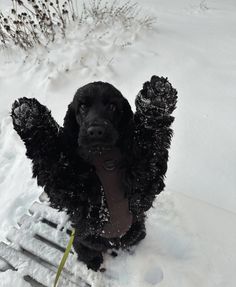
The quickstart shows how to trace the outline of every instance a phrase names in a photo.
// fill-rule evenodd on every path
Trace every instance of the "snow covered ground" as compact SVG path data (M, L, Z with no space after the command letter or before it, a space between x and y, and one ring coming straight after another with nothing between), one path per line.
M119 26L115 25L104 35L98 30L84 40L84 36L87 32L86 27L78 34L71 32L66 43L53 44L49 51L40 50L34 51L26 57L22 52L0 51L0 220L0 240L4 240L6 233L19 217L26 212L42 191L31 178L30 162L24 156L24 146L12 128L9 112L13 101L22 96L35 97L48 106L57 120L61 124L67 107L78 87L93 80L110 81L127 97L134 108L134 98L144 82L154 74L167 76L179 93L178 107L175 113L176 120L173 126L175 134L171 148L166 190L158 199L154 209L150 210L147 225L148 236L135 250L132 256L124 253L114 259L107 258L105 264L112 279L94 277L94 286L131 287L135 286L146 287L152 286L183 287L234 287L236 280L235 270L236 262L236 146L235 142L236 118L235 110L236 106L236 53L236 4L235 0L181 0L177 1L165 0L138 0L146 13L158 17L154 27L150 32L134 27L129 31L121 31ZM28 283L23 283L13 271L0 274L0 286L28 286ZM1 0L0 8L5 9L9 4L9 0Z

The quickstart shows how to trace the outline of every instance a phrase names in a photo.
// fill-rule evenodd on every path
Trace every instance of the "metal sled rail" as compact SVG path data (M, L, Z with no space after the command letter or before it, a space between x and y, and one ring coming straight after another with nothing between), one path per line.
M44 193L40 198L40 202L35 202L30 209L28 215L23 215L18 222L18 227L12 227L7 236L8 243L0 242L0 273L10 269L11 269L18 273L27 282L29 282L32 287L52 287L55 279L57 270L66 247L69 240L70 228L70 224L68 218L64 212L59 212L46 204ZM78 263L76 256L71 252L61 275L58 286L65 287L91 287L87 282L73 272L75 266L80 264L83 269L82 263ZM64 225L67 227L63 229Z

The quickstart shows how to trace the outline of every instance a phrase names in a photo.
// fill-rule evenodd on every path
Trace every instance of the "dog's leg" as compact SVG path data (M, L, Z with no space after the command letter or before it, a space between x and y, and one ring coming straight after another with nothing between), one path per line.
M136 98L136 112L134 116L135 127L134 150L134 156L135 160L134 167L134 172L136 175L134 178L134 194L133 201L131 198L131 205L137 210L137 214L141 214L146 211L151 207L156 195L160 193L164 188L164 178L167 168L168 154L168 150L170 146L171 139L173 131L170 127L175 118L171 115L176 106L177 98L177 92L168 81L166 78L153 76L150 82L146 82Z
M54 207L64 207L63 203L64 199L60 197L59 191L62 190L65 194L64 187L57 183L57 197L53 196L50 196L49 187L54 187L60 176L54 176L56 168L61 155L60 134L61 129L52 117L50 112L46 107L42 105L35 99L29 99L24 97L19 99L13 103L11 115L14 128L25 144L27 157L32 160L33 176L37 178L38 185L45 187L45 190L50 197L52 206L55 201Z
M38 184L45 187L51 177L52 172L59 159L61 153L59 139L61 129L51 115L50 111L45 106L40 104L36 99L29 99L24 97L19 99L13 103L11 115L14 128L25 144L27 157L31 159L33 164L33 177L37 177Z
M51 115L50 111L45 106L40 104L36 99L21 98L13 103L11 115L13 122L14 129L15 129L25 144L26 148L26 155L32 160L33 166L33 177L36 177L38 185L42 186L50 198L51 206L60 209L67 208L69 212L71 209L71 193L73 196L73 204L76 205L77 210L76 217L78 220L82 211L82 206L78 192L81 188L82 182L81 184L78 177L73 177L74 173L73 167L64 151L62 136L63 130L56 122Z
M103 261L103 257L102 252L92 249L84 245L80 242L77 240L75 240L73 244L75 250L78 256L78 260L79 260L85 263L89 269L91 269L95 271L98 271Z
M129 249L130 246L136 245L142 240L146 237L146 231L144 219L141 221L137 221L134 223L132 225L130 229L121 239L121 248L125 249Z

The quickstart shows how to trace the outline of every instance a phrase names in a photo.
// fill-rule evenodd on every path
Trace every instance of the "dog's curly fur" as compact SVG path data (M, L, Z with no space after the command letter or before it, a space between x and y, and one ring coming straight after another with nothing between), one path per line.
M78 258L86 263L88 267L94 270L98 270L103 260L102 253L113 247L127 249L131 246L136 244L145 237L145 212L151 208L155 198L164 188L164 176L167 170L168 152L172 135L171 125L174 119L171 114L175 108L177 97L177 92L165 78L153 76L150 82L146 82L136 99L136 111L134 115L128 102L117 89L107 83L99 82L91 83L79 89L76 93L73 102L69 105L62 128L53 119L49 110L35 99L21 98L13 104L11 115L14 127L26 145L26 155L33 161L33 176L37 178L38 185L43 186L45 191L48 195L52 206L61 210L66 208L76 232L74 247L78 254ZM109 240L99 235L104 225L103 217L105 210L103 205L101 183L92 165L79 155L78 137L80 127L76 118L76 102L79 95L89 93L102 93L107 90L111 97L115 94L119 97L122 103L121 117L117 126L119 138L116 144L124 155L126 172L123 181L126 196L129 202L129 208L135 219L129 231L122 237Z

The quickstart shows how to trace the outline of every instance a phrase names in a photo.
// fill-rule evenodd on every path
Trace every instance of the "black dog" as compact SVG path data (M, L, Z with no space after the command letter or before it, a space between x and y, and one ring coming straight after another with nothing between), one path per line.
M136 111L134 115L128 102L116 88L107 83L99 82L91 83L78 89L64 119L64 126L60 127L53 119L49 110L35 99L21 98L13 104L11 115L14 127L26 145L26 154L33 162L33 176L37 178L38 185L43 186L50 199L51 205L59 209L66 209L76 231L74 246L80 260L84 261L88 267L97 271L103 261L102 253L110 249L127 249L131 246L136 244L145 237L145 212L152 207L154 199L164 188L164 176L167 170L168 152L172 135L171 125L174 119L171 114L175 108L177 97L177 92L166 79L153 76L150 82L146 82L136 99Z

